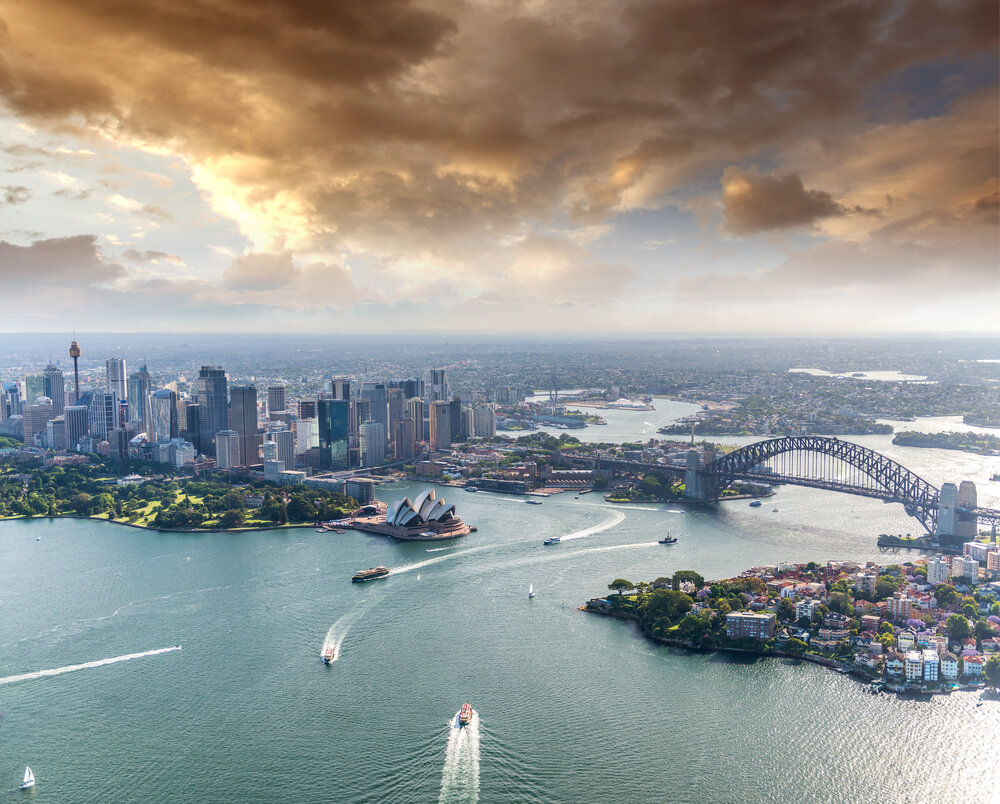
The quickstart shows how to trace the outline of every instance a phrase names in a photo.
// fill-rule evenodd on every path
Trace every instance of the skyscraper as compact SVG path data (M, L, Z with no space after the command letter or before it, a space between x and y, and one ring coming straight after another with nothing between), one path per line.
M38 397L46 396L45 389L45 381L43 375L26 375L25 380L25 400L27 404L33 404Z
M430 424L430 431L429 440L431 449L439 450L451 448L451 434L452 430L451 419L451 404L445 401L436 401L431 403L429 420Z
M463 435L462 428L462 406L460 398L456 397L449 402L450 406L451 440L456 441Z
M482 438L494 438L496 435L496 418L495 411L492 405L486 404L481 404L474 407L474 436Z
M415 457L416 430L414 420L408 416L399 420L396 425L396 429L394 435L394 446L395 450L394 455L397 460L408 460Z
M445 369L431 369L431 401L449 401L451 396Z
M145 432L148 438L152 439L152 417L150 396L152 391L151 384L151 376L144 364L139 370L129 375L127 383L128 419L130 429L136 432Z
M351 399L351 377L341 376L331 378L328 384L328 388L334 399L347 400Z
M268 437L277 444L277 459L283 463L285 469L293 469L295 466L295 456L296 452L295 443L295 435L291 430L284 429L272 431Z
M225 373L220 365L201 366L197 383L199 412L199 440L198 449L208 455L215 455L215 434L220 431L229 429L228 384Z
M397 423L403 418L405 411L405 401L403 389L390 387L388 390L388 434L389 440L393 442L393 450L395 450L394 443Z
M240 461L239 452L239 435L236 431L226 429L215 432L215 440L216 464L218 469L230 469L239 465Z
M62 416L65 408L65 389L63 372L53 364L50 363L43 372L44 395L50 398L52 402L53 416Z
M234 386L230 389L231 403L230 416L231 428L239 434L240 452L240 464L246 466L256 465L260 460L260 448L261 440L258 434L257 390L254 385L248 386Z
M115 392L120 400L125 399L131 401L128 392L126 380L127 375L126 366L126 359L119 357L113 357L106 360L106 385L107 389ZM135 421L140 420L136 417Z
M0 404L6 408L4 414L1 418L5 419L11 416L22 414L22 404L19 384L16 382L8 382L3 384L3 398Z
M46 425L46 435L45 439L47 448L55 450L62 450L66 449L66 434L65 419L62 417L57 417L49 420Z
M118 397L113 391L95 391L92 397L88 412L90 435L97 440L107 440L112 430L118 426Z
M151 431L146 434L150 440L160 443L165 443L178 436L177 404L177 393L167 388L161 388L153 393L150 400L151 416Z
M364 465L366 467L382 466L386 461L386 437L384 425L380 422L370 420L363 423L361 427L361 447Z
M426 425L427 411L427 407L423 399L419 397L414 397L407 400L406 405L406 415L414 420L415 436L416 441L426 441L428 437Z
M65 410L66 444L67 449L73 450L77 449L78 444L81 439L89 433L89 423L88 408L83 405L68 406Z
M35 447L35 436L39 433L45 433L47 422L53 418L53 407L49 398L41 395L35 401L24 408L23 430L25 447Z
M326 471L335 471L349 469L348 454L349 402L345 400L320 399L317 403L320 459L320 469Z
M285 384L273 384L268 386L267 391L267 406L269 414L280 411L284 411L287 409L286 388Z

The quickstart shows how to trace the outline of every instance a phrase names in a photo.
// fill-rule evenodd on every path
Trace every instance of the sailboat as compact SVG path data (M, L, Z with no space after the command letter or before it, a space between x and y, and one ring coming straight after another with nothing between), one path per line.
M529 588L528 597L530 599L534 598L535 594L533 590L533 584L529 584Z
M20 785L20 789L25 790L34 787L36 783L34 775L29 766L26 767L22 784Z

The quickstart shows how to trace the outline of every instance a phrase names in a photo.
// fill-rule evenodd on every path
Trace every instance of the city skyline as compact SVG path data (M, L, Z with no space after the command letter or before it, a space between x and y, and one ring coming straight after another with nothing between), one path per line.
M9 302L3 331L556 333L849 332L998 332L997 9L978 0L933 4L672 2L466 4L396 1L354 8L304 2L133 4L104 0L100 13L63 0L0 7L0 283Z

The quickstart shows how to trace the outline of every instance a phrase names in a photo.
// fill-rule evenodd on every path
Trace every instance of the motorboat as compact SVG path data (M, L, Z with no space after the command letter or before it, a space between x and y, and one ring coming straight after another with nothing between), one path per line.
M459 714L459 722L461 726L468 725L472 718L473 712L471 705L468 703L464 703Z
M763 504L760 500L756 499L754 500L753 500L749 503L749 507L759 507Z
M561 537L555 536L557 537L551 537L544 540L543 543L545 545L551 545L560 543Z
M333 662L336 658L336 648L333 646L324 649L321 654L321 658L324 663L328 665Z
M526 504L538 505L542 505L542 501L534 499L528 499L524 501L526 502Z

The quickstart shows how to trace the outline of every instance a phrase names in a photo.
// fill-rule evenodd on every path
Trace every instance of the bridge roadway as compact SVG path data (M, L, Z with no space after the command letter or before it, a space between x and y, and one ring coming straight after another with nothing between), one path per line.
M729 476L734 480L770 484L791 484L852 494L904 505L910 514L918 517L912 509L917 501L901 495L889 493L885 490L834 480L748 471L738 471ZM645 474L652 473L683 480L687 471L686 466L626 460L601 456L578 455L567 452L562 455L563 459L575 465L589 468L611 470L617 473ZM975 515L980 523L1000 529L1000 509L977 507L957 509L964 514ZM936 496L932 499L919 501L921 507L933 517L939 506ZM702 471L701 475L710 474L711 465ZM929 523L924 521L925 526L930 530ZM838 439L827 439L832 443ZM934 487L930 487L935 492L940 493ZM707 499L718 499L718 495Z

